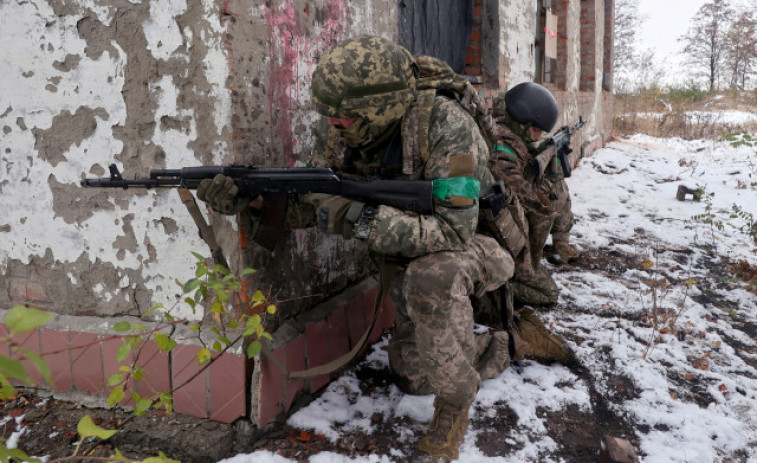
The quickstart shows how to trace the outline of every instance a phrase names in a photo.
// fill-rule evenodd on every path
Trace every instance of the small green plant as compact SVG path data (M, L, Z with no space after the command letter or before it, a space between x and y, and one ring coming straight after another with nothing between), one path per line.
M744 131L729 133L723 137L718 141L728 142L732 147L736 147L745 146L753 147L757 146L757 137L751 136L748 132Z
M260 290L247 299L240 294L242 286L240 278L253 274L254 270L245 268L238 277L221 265L208 266L206 258L194 252L196 259L194 277L184 282L177 281L183 294L173 307L166 310L162 304L156 304L141 316L145 319L152 316L154 325L151 329L143 323L121 321L113 325L114 337L123 339L123 343L117 351L116 360L124 365L107 379L109 405L116 406L130 397L134 404L132 417L141 416L151 408L164 409L171 413L173 393L193 380L229 349L236 345L246 345L245 352L249 358L258 355L261 349L261 339L273 340L266 330L261 314L273 314L277 309ZM140 352L151 340L161 351L170 352L179 344L172 336L172 328L180 324L187 325L195 332L202 346L197 355L197 362L202 366L195 375L167 391L158 392L148 397L143 397L136 391L128 391L129 380L140 381L149 373L139 364ZM48 385L52 383L51 370L41 354L22 348L13 340L15 336L31 331L44 325L54 317L51 313L24 306L16 306L6 312L4 322L8 329L8 334L0 338L0 343L9 347L16 358L0 355L0 400L13 399L18 392L14 384L34 384L26 369L25 362L31 363ZM88 414L78 422L77 429L80 439L72 456L49 461L48 463L84 460L135 463L140 461L123 457L117 449L111 457L88 457L81 447L86 438L95 438L98 442L108 440L118 431L98 427ZM20 449L7 447L5 439L0 438L0 463L23 462L40 463L40 459L30 457ZM200 306L209 307L212 322L193 323L173 315L182 304L187 304L194 315ZM161 453L156 457L145 459L141 463L179 463ZM122 427L128 420L115 424L117 428ZM212 334L203 336L203 330Z
M705 205L704 213L695 215L691 218L695 221L708 225L712 242L714 248L716 239L715 230L723 231L725 226L718 212L713 205L714 192L706 192L703 188L699 188L702 192L701 196Z
M729 212L729 218L739 220L742 222L735 226L739 231L750 236L753 240L757 240L757 223L755 220L754 215L750 212L745 210L737 204L733 203Z
M200 374L222 354L241 342L246 345L245 352L249 359L258 355L261 349L261 339L273 340L271 336L265 329L261 313L274 314L277 306L268 302L267 297L258 289L246 303L240 292L241 278L255 273L254 269L244 269L238 278L222 265L208 266L206 258L194 252L195 259L195 276L184 282L175 280L182 292L180 299L171 307L166 310L162 304L157 304L142 315L143 319L152 316L158 319L158 326L151 329L141 323L119 322L112 328L121 334L124 342L117 352L117 362L124 362L131 356L133 360L108 378L107 384L111 389L108 399L109 405L116 405L130 398L134 403L134 416L141 416L151 408L161 408L172 411L172 393L183 387ZM202 346L197 355L197 363L203 366L197 373L169 391L160 392L148 397L143 397L136 391L128 391L129 380L141 381L147 372L139 365L140 352L152 340L162 352L171 352L178 344L168 332L171 327L178 324L184 324L197 333L196 338ZM209 307L213 322L189 322L174 315L183 304L189 307L194 315L200 305Z
M713 247L716 239L714 230L723 231L726 224L749 237L753 242L757 243L757 221L752 213L735 203L731 205L730 209L715 209L712 203L714 196L713 192L705 192L701 195L704 199L705 207L704 213L695 215L691 218L696 221L710 226Z

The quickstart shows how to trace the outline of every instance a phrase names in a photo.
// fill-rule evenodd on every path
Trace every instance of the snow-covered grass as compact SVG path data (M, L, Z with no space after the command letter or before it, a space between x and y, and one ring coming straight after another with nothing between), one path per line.
M525 362L483 383L472 411L471 424L461 449L460 462L574 461L560 458L560 441L549 431L548 412L568 409L588 412L593 408L592 391L607 399L612 413L631 425L641 463L757 462L757 339L757 296L747 290L744 283L731 278L728 264L740 260L757 266L754 238L744 231L742 219L731 218L727 212L735 203L748 214L757 215L757 148L710 141L659 139L639 135L609 145L583 160L569 180L575 217L574 242L585 254L576 266L550 267L561 289L559 306L542 317L571 343L587 376L568 368ZM329 385L322 395L288 419L291 426L312 431L334 441L354 430L367 434L381 432L370 417L377 415L392 425L397 445L379 454L352 458L332 452L315 453L308 461L320 463L408 461L403 449L420 439L432 415L432 396L409 397L390 384L364 394L354 373L348 373ZM513 412L504 446L513 450L497 456L486 455L478 444L487 416L502 402ZM266 450L223 460L227 463L294 462ZM386 342L376 346L363 364L378 370L388 370ZM705 190L703 201L676 201L676 190L680 184ZM707 210L722 229L693 219ZM623 378L625 387L618 387L616 379Z

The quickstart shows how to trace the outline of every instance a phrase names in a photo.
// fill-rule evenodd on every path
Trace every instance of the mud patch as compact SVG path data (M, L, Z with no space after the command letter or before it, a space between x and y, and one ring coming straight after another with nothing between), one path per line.
M479 429L476 441L477 447L487 456L491 457L506 456L523 448L524 444L517 441L510 437L513 424L518 422L518 415L503 402L498 402L494 404L494 410L482 410L477 408L474 413L471 420L472 427Z

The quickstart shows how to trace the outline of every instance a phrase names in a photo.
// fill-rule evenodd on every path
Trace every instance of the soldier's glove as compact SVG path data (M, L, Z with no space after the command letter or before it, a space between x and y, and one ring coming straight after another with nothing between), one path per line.
M316 211L318 227L325 232L329 234L339 234L348 239L355 237L355 225L360 217L364 207L364 203L335 195L314 193L303 196L302 201L314 205Z
M217 212L228 215L233 215L238 213L246 208L251 199L246 196L240 196L238 187L234 182L233 178L218 173L213 179L205 179L200 182L197 189L197 197L201 200L206 202L211 208Z

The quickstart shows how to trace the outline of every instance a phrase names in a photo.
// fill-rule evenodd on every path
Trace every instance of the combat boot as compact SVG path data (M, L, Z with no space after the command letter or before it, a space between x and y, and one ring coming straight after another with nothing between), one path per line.
M562 338L550 332L535 315L531 308L526 308L521 311L510 334L513 338L514 351L512 360L519 360L528 359L537 361L541 363L551 363L556 362L566 365L575 363L575 355Z
M461 406L451 404L437 397L434 401L434 414L426 434L417 445L421 455L414 460L425 462L442 463L447 463L458 458L459 454L459 448L462 442L468 426L468 419L469 405Z
M571 245L566 241L556 241L553 245L554 252L559 255L561 263L569 263L573 261L579 257L579 251L575 247Z

